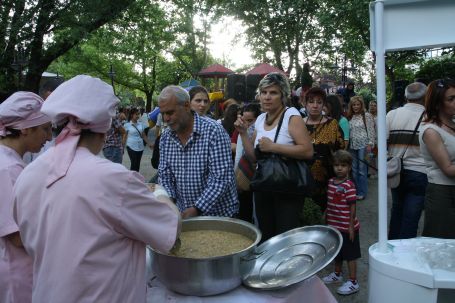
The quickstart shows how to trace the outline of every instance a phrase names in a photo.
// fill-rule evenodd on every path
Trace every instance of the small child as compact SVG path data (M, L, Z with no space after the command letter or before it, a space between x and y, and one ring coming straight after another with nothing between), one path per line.
M359 291L359 285L356 278L356 259L360 258L359 229L360 225L356 215L356 191L354 183L351 179L352 157L350 153L344 150L338 150L333 157L333 166L336 177L330 179L328 185L328 199L326 213L326 221L328 225L336 228L341 232L343 239L342 247L335 259L335 271L322 279L326 284L342 282L342 264L343 260L347 261L349 273L349 279L342 286L337 289L337 293L343 295L349 295Z

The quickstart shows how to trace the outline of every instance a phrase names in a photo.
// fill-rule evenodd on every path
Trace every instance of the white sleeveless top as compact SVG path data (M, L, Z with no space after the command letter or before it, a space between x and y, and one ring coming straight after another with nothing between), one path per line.
M443 143L445 147L448 152L451 163L454 164L455 162L455 136L449 133L440 127L434 124L430 123L426 123L421 126L419 136L420 150L425 162L428 181L430 183L442 185L455 185L455 178L450 178L445 175L440 169L430 154L422 138L424 133L426 129L431 128L438 132L442 139Z
M287 109L284 116L283 121L276 143L280 144L291 145L296 144L290 135L288 130L289 122L291 116L297 116L301 117L299 112L296 108L292 107ZM254 144L256 148L259 139L265 137L269 138L273 141L275 137L276 129L277 131L277 125L271 130L268 131L264 129L265 121L266 117L266 113L262 113L257 119L255 123L256 136Z

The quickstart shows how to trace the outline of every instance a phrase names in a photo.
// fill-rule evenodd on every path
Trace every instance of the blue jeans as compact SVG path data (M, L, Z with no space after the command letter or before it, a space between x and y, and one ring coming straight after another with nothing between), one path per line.
M392 202L391 216L389 230L389 239L404 239L416 237L419 222L421 214L424 208L424 204L426 188L428 183L426 174L411 170L403 169L400 179L400 184L397 188L391 189L393 204Z
M366 148L362 148L357 150L349 149L353 157L352 170L353 177L356 185L357 196L361 196L366 197L368 190L368 176L367 178L368 169L367 162L364 160L366 155Z
M120 163L121 165L123 156L122 153L122 149L123 148L119 147L110 146L103 149L103 154L105 158L110 160L115 163Z

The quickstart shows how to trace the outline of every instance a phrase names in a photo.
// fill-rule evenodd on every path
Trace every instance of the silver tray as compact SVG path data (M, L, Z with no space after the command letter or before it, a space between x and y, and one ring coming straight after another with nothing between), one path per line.
M254 253L244 257L241 263L241 270L243 283L248 287L273 290L288 286L302 281L312 276L329 264L336 256L341 249L342 241L342 237L339 231L332 227L320 225L297 228L273 237L256 248Z

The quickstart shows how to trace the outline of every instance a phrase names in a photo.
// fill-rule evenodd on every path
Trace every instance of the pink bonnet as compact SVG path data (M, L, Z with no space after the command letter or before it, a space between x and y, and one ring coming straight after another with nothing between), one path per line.
M79 75L60 85L51 93L42 107L41 111L50 117L54 123L60 124L67 122L64 128L55 140L54 154L47 182L48 187L61 178L65 177L68 170L74 158L82 129L88 129L96 133L106 133L111 126L112 117L114 117L116 112L116 107L119 101L113 92L113 88L102 80L85 75Z
M105 133L110 127L110 119L115 116L116 107L119 101L115 95L112 87L100 79L85 75L79 75L60 85L50 94L42 108L42 112L51 117L53 122L58 124L71 116L75 117L78 123L83 124L88 124L99 127L104 123L105 127L100 129L89 128L95 132Z
M0 136L3 137L11 133L6 128L21 130L22 129L38 126L50 122L51 119L40 111L44 100L36 94L31 92L20 91L15 93L5 100L0 106Z

